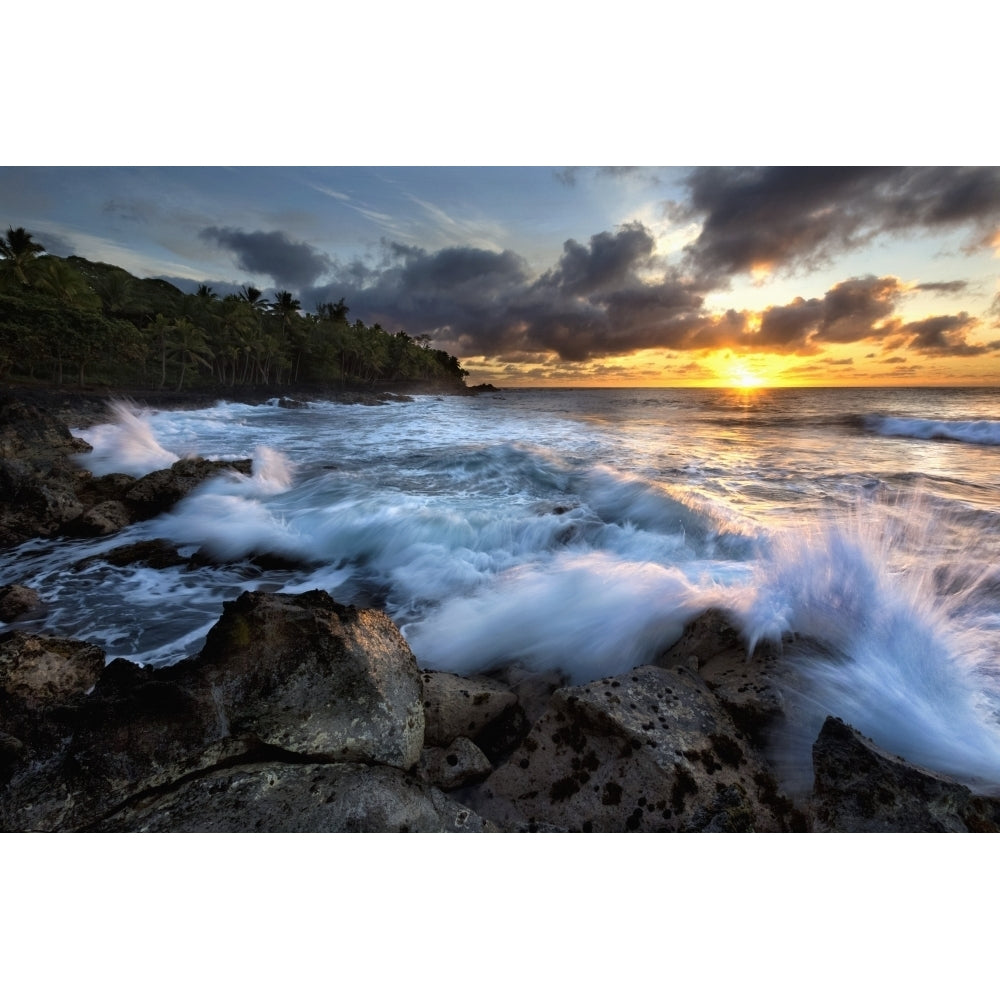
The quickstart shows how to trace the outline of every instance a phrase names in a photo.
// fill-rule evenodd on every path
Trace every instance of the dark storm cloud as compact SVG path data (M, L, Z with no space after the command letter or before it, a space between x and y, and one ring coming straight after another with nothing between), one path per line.
M939 356L976 356L1000 350L1000 341L979 345L967 343L967 335L977 325L977 321L964 312L957 315L931 317L923 320L907 324L902 328L902 332L914 335L907 345L909 349L921 354Z
M824 298L824 311L822 320L816 333L816 338L827 342L848 343L886 334L888 330L884 322L893 314L897 302L904 290L900 283L893 277L878 278L870 276L840 282L827 292Z
M791 304L770 307L763 312L759 331L754 338L755 346L762 349L801 353L811 353L819 349L822 343L850 343L884 336L894 329L893 315L897 301L904 291L897 279L890 277L878 278L870 276L840 282L828 291L822 299L814 298L807 300L797 297Z
M238 265L251 274L271 276L277 285L298 290L312 285L331 269L332 262L329 256L306 243L296 242L280 231L265 232L261 231L249 232L231 228L213 226L200 230L201 239L213 241L233 252Z
M836 253L865 245L880 234L973 225L981 243L1000 225L1000 167L793 167L725 168L697 168L685 179L691 198L684 217L703 220L699 237L684 250L690 267L703 278L724 286L731 277L754 270L818 266Z
M396 243L386 244L386 258L376 266L355 263L337 271L336 280L310 293L319 301L346 298L354 316L394 329L402 327L412 334L426 334L461 356L557 355L564 361L579 361L652 347L682 346L694 322L701 320L702 300L681 277L657 262L654 237L642 224L632 223L593 235L587 244L567 239L557 265L535 278L524 260L514 253L455 246L434 252Z
M655 242L650 232L641 223L635 222L620 226L615 233L603 232L592 236L587 248L572 238L564 242L562 257L554 270L545 273L539 280L542 287L554 287L569 295L588 295L619 286L630 278L636 267L648 264L655 250Z

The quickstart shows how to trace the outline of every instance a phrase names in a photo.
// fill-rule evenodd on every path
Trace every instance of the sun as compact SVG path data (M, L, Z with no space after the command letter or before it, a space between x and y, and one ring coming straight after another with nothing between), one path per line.
M738 362L729 369L728 376L731 387L746 390L752 390L766 385L766 379L752 370L744 362Z

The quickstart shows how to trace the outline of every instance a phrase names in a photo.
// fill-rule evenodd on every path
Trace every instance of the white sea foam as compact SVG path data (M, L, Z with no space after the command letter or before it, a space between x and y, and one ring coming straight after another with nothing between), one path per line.
M696 588L679 569L625 562L603 553L575 554L563 553L548 562L513 569L474 593L445 600L422 621L406 627L404 634L419 660L436 669L464 674L500 663L517 661L540 670L560 669L578 684L640 666L680 637L685 622L719 596L710 588Z

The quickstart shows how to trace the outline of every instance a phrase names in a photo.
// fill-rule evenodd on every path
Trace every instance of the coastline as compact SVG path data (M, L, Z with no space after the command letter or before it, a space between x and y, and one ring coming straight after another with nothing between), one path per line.
M580 832L679 831L743 832L1000 830L1000 802L886 753L839 720L827 718L813 748L817 784L804 799L794 802L783 793L766 755L767 731L789 711L781 696L780 658L773 648L750 651L732 623L713 611L689 623L683 637L649 664L575 687L559 676L528 677L509 670L472 678L423 670L388 617L340 605L320 590L301 595L244 595L226 605L201 654L155 671L121 659L105 666L103 650L70 637L41 636L18 629L16 612L0 631L0 683L8 706L0 723L0 824L4 830L283 830ZM223 395L29 391L0 394L0 403L20 412L20 446L0 438L0 475L18 476L13 513L43 516L41 537L58 538L68 528L112 535L121 527L110 514L153 518L221 465L190 459L137 481L127 477L93 477L71 466L79 442L70 437L61 414L100 419L109 400L126 397L153 407L204 407ZM178 554L145 547L120 557L147 564ZM372 404L387 390L380 385L365 393L312 395ZM329 687L328 664L337 663L354 678L345 690ZM367 691L362 710L330 715L330 706L357 699L358 684ZM341 635L347 632L355 652L348 656ZM334 799L314 802L315 786ZM248 794L260 808L244 809Z
M347 387L306 385L294 386L238 386L212 390L190 390L154 389L139 387L78 387L28 386L21 384L0 384L0 399L6 397L43 410L70 427L87 427L106 419L110 403L125 400L148 409L179 410L209 407L222 400L239 403L262 404L274 398L285 398L304 402L315 401L374 404L382 397L398 398L414 395L477 395L481 392L496 391L490 386L457 388L454 384L401 381Z

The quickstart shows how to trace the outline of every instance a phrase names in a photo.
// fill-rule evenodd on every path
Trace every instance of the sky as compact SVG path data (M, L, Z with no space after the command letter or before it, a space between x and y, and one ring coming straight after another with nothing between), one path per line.
M0 167L0 224L26 227L49 252L114 263L141 277L164 277L189 292L204 282L223 295L251 283L268 292L290 289L308 312L344 297L353 319L432 338L432 345L460 358L472 381L514 385L996 384L1000 378L1000 171L998 167L452 167L61 167Z
M899 16L905 5L844 2L790 29L779 4L721 4L710 14L655 13L624 0L614 18L571 17L567 5L511 2L504 16L456 19L464 7L438 0L423 9L378 2L366 13L324 14L290 0L281 21L309 11L309 37L272 37L266 73L246 58L267 33L251 4L242 23L208 7L179 0L174 18L146 26L108 20L97 49L77 44L92 19L70 4L56 17L18 13L44 43L45 67L31 100L7 103L20 142L0 164L0 228L23 225L51 252L103 261L192 290L205 282L221 295L247 285L294 292L306 310L344 298L353 319L422 337L461 360L474 382L508 385L962 385L1000 382L1000 172L981 145L991 63L990 30L968 33L958 15L981 8L956 0L953 20L928 24ZM935 73L916 73L901 51L933 51ZM74 106L50 76L56 68L86 103ZM27 44L12 55L29 66L38 60Z

